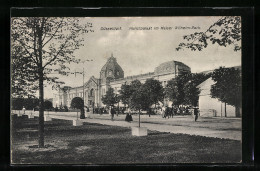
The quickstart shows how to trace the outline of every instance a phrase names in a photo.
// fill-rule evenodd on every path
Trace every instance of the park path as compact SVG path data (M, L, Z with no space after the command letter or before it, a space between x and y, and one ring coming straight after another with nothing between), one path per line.
M202 118L204 117L199 118L198 122L194 122L193 117L191 116L175 116L169 119L165 119L158 115L149 117L146 115L141 115L141 127L146 127L147 129L162 132L177 133L193 135L209 137L222 138L226 139L239 140L241 141L241 119L233 118ZM138 116L133 114L133 119L134 121L130 123L125 121L124 120L125 115L121 115L115 116L114 122L110 120L110 116L108 114L100 115L95 114L91 114L87 119L81 119L81 121L91 123L96 123L106 125L125 127L131 127L138 126ZM71 120L76 120L77 116L76 112L45 112L45 116L48 115L52 118L58 119ZM26 111L26 115L32 114L33 112L34 116L38 116L38 112ZM16 111L12 113L19 113Z

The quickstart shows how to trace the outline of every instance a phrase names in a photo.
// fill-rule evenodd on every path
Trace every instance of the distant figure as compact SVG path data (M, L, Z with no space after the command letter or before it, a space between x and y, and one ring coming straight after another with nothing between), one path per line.
M129 109L128 107L126 116L125 121L129 122L133 121L130 108Z
M166 118L165 113L165 109L166 111L165 106L163 106L161 110L162 110L162 117L165 118Z
M165 111L165 119L167 116L169 120L170 114L170 109L167 105Z
M195 121L197 121L198 117L199 111L197 107L195 107L194 110Z
M103 113L103 108L99 108L99 114L102 115Z
M131 114L127 113L126 116L125 121L129 122L133 121Z
M24 106L23 105L23 110L22 108L23 114L25 114L25 110L26 110Z
M116 113L116 112L113 106L112 105L110 110L111 116L111 120L113 121L114 120L114 116Z

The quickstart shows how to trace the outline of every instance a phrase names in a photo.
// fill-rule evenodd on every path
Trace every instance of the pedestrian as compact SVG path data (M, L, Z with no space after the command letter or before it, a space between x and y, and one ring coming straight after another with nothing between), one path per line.
M165 111L165 119L167 116L169 120L170 113L170 109L167 105Z
M23 114L25 114L25 110L26 110L24 106L23 105L23 110L22 108Z
M161 110L162 110L162 117L165 118L166 118L165 113L165 106L163 106Z
M199 111L197 107L195 107L194 110L195 121L197 121L199 113Z
M110 111L111 115L111 119L113 122L114 118L114 114L116 114L115 110L113 106L111 106L111 113Z
M100 112L99 112L101 116L103 113L103 108L100 108Z
M133 121L132 117L130 113L130 109L128 109L128 111L126 115L125 121L129 122Z

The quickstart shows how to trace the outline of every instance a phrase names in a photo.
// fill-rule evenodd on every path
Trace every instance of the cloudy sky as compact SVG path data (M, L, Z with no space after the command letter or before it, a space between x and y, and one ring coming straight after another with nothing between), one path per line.
M192 72L198 72L215 69L222 65L227 67L241 65L241 51L236 52L233 50L234 46L226 47L221 47L217 45L211 45L202 51L191 51L188 49L177 51L175 50L179 43L183 42L183 36L197 32L204 32L214 23L221 17L117 17L92 17L90 18L81 18L81 22L85 23L89 22L93 24L94 33L88 33L84 35L84 45L79 50L75 52L76 57L82 59L93 59L93 62L86 62L84 64L70 64L71 71L83 71L83 66L86 72L85 81L87 81L92 75L98 78L100 70L112 53L124 71L125 76L135 75L143 73L152 72L161 63L173 60L179 61L184 63L190 67ZM79 75L76 77L72 75L67 77L60 76L60 80L64 81L67 86L82 86L82 76ZM48 87L45 88L45 98L52 98L53 91ZM152 27L152 30L129 30L130 27ZM102 27L110 28L111 27L121 27L121 30L101 30ZM181 27L191 27L193 26L198 29L175 29ZM173 27L169 30L162 30L161 27ZM159 27L159 30L154 30L154 27Z

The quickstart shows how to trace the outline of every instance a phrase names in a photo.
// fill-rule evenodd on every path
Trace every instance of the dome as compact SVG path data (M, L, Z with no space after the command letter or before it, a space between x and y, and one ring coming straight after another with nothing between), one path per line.
M190 72L190 67L189 67L181 62L175 61L174 60L172 61L165 62L161 64L157 67L156 67L154 71L155 75L168 74L173 73L186 72Z
M112 56L114 55L112 53L110 58L109 56L109 58L106 63L102 68L100 74L101 80L103 81L108 78L113 79L123 78L124 76L124 72L121 67L117 62L116 58Z

